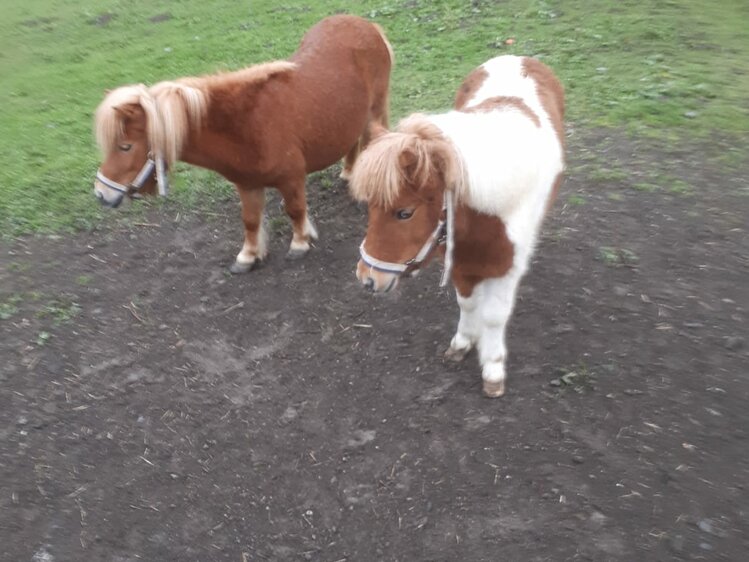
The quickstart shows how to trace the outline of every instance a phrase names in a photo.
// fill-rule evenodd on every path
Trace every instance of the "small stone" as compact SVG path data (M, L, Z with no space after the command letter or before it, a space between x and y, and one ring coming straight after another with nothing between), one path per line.
M588 524L591 528L598 529L604 526L608 518L602 513L598 511L594 511L590 516L588 520Z
M552 379L549 383L550 386L555 387L560 387L562 384L561 380L558 378L554 378L556 379Z
M572 461L576 464L581 464L585 462L585 458L579 455L575 455L572 457Z
M571 371L562 376L561 379L562 382L567 385L572 385L574 381L574 379L579 375L575 372Z
M701 531L708 533L712 533L713 531L712 522L708 519L703 519L698 522L698 526Z
M703 542L699 544L700 549L707 551L711 551L713 550L713 546L711 544L704 542Z
M677 535L670 539L670 545L673 550L677 553L681 553L684 549L684 545L685 541L683 535Z
M725 348L731 351L736 351L743 348L745 342L743 338L738 336L731 336L725 338L724 345Z
M684 113L684 116L691 119L696 117L700 114L696 111L691 110Z
M623 297L627 296L629 293L629 289L626 287L619 285L618 285L614 287L614 292L616 296Z

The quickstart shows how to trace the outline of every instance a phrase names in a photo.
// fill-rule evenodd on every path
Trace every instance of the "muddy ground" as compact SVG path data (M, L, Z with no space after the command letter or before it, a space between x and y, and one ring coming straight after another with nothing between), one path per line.
M169 205L151 210L146 221L58 239L30 238L2 243L0 311L0 559L10 561L81 561L292 560L339 561L744 560L749 546L749 384L747 322L749 257L747 170L727 172L696 149L667 152L601 136L571 150L571 172L549 220L510 327L508 395L495 401L482 397L476 357L456 365L441 358L458 320L452 291L438 288L439 268L402 285L398 294L376 299L358 287L353 273L365 212L347 198L343 182L310 187L310 202L322 239L302 262L284 261L289 229L271 217L272 254L262 269L236 278L225 272L242 239L236 200L225 201L201 216ZM677 189L632 187L649 170L665 170L681 180ZM614 165L628 174L605 174Z

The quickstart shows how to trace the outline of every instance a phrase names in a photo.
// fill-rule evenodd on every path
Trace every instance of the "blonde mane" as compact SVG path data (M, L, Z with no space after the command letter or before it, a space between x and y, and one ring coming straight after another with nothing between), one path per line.
M444 180L446 189L455 191L458 196L464 191L466 182L461 159L455 148L438 127L429 121L425 115L415 114L401 121L395 131L389 132L373 140L360 155L354 167L350 180L350 191L354 198L386 207L392 207L399 195L404 184L409 183L418 189L426 184L435 173L441 173Z
M295 69L297 64L286 61L275 61L257 65L237 71L161 82L149 88L142 84L124 86L109 92L95 112L95 134L98 146L105 157L115 149L124 135L125 124L120 108L129 105L140 105L146 116L149 145L151 150L165 159L169 165L178 159L191 130L199 128L206 117L212 90L237 82L263 82L275 75Z

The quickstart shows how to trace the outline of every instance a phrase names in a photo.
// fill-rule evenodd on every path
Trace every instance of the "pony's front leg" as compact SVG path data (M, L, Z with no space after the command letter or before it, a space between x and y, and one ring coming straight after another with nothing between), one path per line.
M480 298L477 292L473 291L465 297L461 296L460 292L456 290L456 295L460 310L460 318L456 332L452 339L449 347L445 353L445 357L454 361L461 361L477 342L480 333L481 319L478 308Z
M292 223L293 235L287 255L287 259L295 259L303 257L310 249L310 242L319 238L316 229L309 218L307 209L305 191L305 177L303 177L278 186L284 201L284 208Z
M483 390L488 397L498 397L504 394L506 377L505 364L507 353L505 341L507 324L513 310L517 288L522 275L517 271L511 270L507 275L501 278L488 279L481 283L483 291L480 306L481 330L478 342L479 357L482 368Z
M249 188L236 186L241 200L242 218L245 229L245 237L243 246L230 268L231 273L245 273L255 268L267 254L266 236L263 223L263 215L265 203L265 190L261 188Z

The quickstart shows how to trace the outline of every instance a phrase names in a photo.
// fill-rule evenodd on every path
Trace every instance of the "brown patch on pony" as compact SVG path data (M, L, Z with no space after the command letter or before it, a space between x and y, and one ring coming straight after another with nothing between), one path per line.
M489 278L498 278L504 276L513 265L514 247L508 236L504 222L500 218L478 212L464 205L460 205L455 211L454 237L454 260L452 279L458 293L463 297L469 297L477 284Z
M564 94L564 89L562 85L553 73L550 68L538 60L530 57L524 57L522 64L523 72L524 76L532 78L536 83L536 88L541 104L549 116L558 138L563 148L565 144L564 126L563 122L565 109Z
M498 109L507 108L514 108L518 110L535 123L538 128L542 125L538 116L520 97L514 96L497 96L486 99L477 105L459 110L465 113L473 113L490 112Z
M439 128L422 115L416 114L401 121L396 131L377 136L359 157L350 179L350 191L354 198L387 208L391 208L405 189L417 192L425 188L453 189L460 186L462 173L458 155L452 145L444 136Z
M471 72L465 79L459 88L453 105L455 109L462 109L470 100L481 87L490 74L482 67L478 67Z

